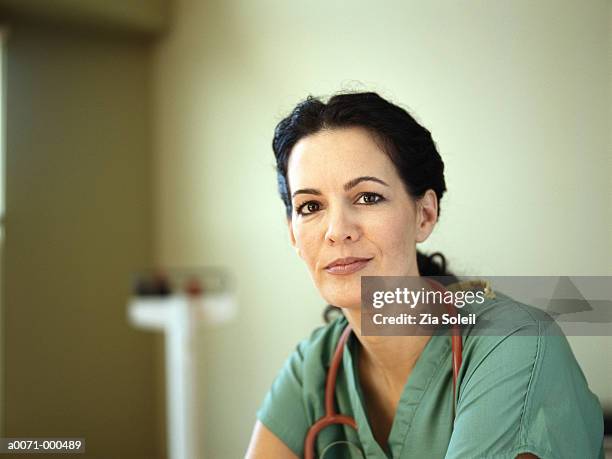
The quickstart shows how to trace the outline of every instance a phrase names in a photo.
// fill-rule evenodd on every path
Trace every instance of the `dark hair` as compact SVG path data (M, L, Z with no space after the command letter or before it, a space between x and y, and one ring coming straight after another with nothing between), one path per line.
M345 93L332 96L327 103L311 96L299 103L287 117L280 121L276 127L272 144L277 164L278 189L285 206L287 218L291 218L292 214L291 194L287 177L288 162L292 149L300 139L326 129L353 127L361 127L367 129L379 143L395 167L409 195L416 199L422 196L429 189L434 190L439 203L446 189L444 174L444 165L429 131L418 123L406 110L386 100L374 92ZM417 250L417 264L421 275L432 276L448 276L445 257L440 252L427 256ZM328 306L324 315L327 319ZM438 205L438 216L441 209ZM441 262L435 261L436 256Z

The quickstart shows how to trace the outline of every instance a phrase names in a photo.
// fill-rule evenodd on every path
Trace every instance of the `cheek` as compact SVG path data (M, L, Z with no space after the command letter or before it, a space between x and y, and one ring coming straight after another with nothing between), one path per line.
M299 250L300 256L312 271L315 267L318 256L318 248L316 242L317 239L314 231L306 230L300 226L295 226L294 231L296 240L296 244Z
M384 219L378 219L370 225L371 230L371 234L374 234L384 258L388 261L397 257L397 261L405 260L414 250L416 241L415 234L415 229L409 214L402 212L395 212L390 218Z

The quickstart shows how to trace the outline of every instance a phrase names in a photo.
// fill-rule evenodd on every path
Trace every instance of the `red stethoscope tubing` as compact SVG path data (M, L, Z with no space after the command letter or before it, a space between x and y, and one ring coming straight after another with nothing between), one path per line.
M352 417L336 413L334 403L334 397L337 374L342 360L344 347L352 330L351 326L347 325L338 341L326 379L325 394L325 415L315 422L309 429L305 438L304 447L304 459L315 459L315 441L318 434L326 427L336 424L348 425L354 429L357 429L356 421ZM462 362L462 337L458 326L454 325L452 329L451 343L452 351L453 387L453 419L455 414L456 387L456 383ZM437 290L447 291L442 285L431 279L428 279ZM454 315L457 312L452 304L448 304L449 313Z

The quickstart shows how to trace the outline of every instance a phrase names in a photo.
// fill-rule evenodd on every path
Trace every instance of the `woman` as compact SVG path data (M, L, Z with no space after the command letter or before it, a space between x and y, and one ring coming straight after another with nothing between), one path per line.
M416 244L427 239L438 222L440 200L445 192L444 165L429 132L401 108L373 93L337 94L326 103L310 97L278 124L272 144L277 162L279 190L286 208L290 241L307 266L315 285L327 303L341 308L341 315L324 327L320 327L298 345L273 384L262 405L247 454L248 458L292 458L304 456L304 441L310 427L325 414L325 378L340 337L349 323L352 330L345 345L335 387L335 405L338 412L356 419L357 431L346 425L331 425L318 434L315 445L317 457L432 458L525 458L603 458L602 410L597 399L591 392L564 336L544 334L543 317L535 310L498 294L478 310L479 318L513 325L505 336L487 336L463 330L463 359L454 400L449 335L434 333L424 336L363 336L360 329L361 276L412 276L440 274L443 268L416 251Z

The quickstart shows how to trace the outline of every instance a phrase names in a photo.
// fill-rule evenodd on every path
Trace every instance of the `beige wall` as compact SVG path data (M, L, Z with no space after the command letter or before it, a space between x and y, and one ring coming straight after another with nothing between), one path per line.
M155 353L153 335L130 328L125 317L132 273L152 262L150 48L147 44L51 29L13 25L7 44L6 68L7 84L7 150L5 284L3 296L6 354L5 359L4 436L67 436L86 437L88 458L162 458L162 441L160 436L156 371L160 356Z
M568 0L468 2L429 1L351 2L211 1L177 0L173 30L157 50L155 70L156 122L156 260L168 265L224 265L234 273L239 283L240 316L232 325L201 331L201 375L202 451L209 457L238 457L244 452L258 405L287 354L319 322L323 303L288 243L281 202L277 196L270 141L275 123L300 99L311 93L322 96L344 88L373 89L408 107L432 131L446 163L449 193L442 203L442 217L433 236L423 248L444 251L456 272L495 275L612 274L611 119L610 1L577 2ZM611 345L608 338L572 343L595 391L611 406L611 372L591 350Z

